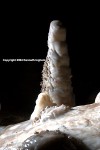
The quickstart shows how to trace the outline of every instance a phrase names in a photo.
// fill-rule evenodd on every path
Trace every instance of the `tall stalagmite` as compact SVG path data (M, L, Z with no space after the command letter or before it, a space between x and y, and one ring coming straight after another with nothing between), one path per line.
M48 37L48 47L49 49L47 55L45 63L44 61L43 71L42 92L47 92L50 97L51 100L58 105L64 104L68 106L74 106L74 97L73 90L71 84L71 71L69 65L69 58L67 46L66 39L66 30L63 26L61 22L57 20L51 22Z

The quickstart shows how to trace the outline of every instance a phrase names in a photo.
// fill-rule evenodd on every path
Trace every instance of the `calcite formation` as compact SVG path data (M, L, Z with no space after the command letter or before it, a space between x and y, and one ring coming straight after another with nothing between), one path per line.
M51 22L48 37L48 51L47 55L46 60L43 67L43 75L42 88L42 92L47 92L54 104L55 102L59 107L59 105L64 104L67 106L74 106L75 104L73 91L71 83L71 79L72 75L71 76L70 62L69 58L67 45L66 38L66 30L61 22L57 20Z
M56 108L53 105L50 110L50 108L48 108L42 113L40 118L41 119L37 120L33 125L31 120L28 120L24 122L19 123L14 125L10 125L4 128L0 134L0 150L20 150L19 148L23 146L24 141L32 136L36 135L42 132L43 131L54 131L52 132L58 131L61 133L65 134L66 136L71 137L76 139L78 145L80 145L80 141L90 150L99 150L100 148L100 103L94 103L88 105L72 107L71 109L67 110L60 114L52 117L52 113L49 112L52 111ZM48 116L50 116L45 119L44 115ZM59 107L61 106L56 106ZM34 144L33 147L35 146Z
M100 92L99 92L96 97L95 102L96 103L100 103Z
M33 122L39 118L41 114L42 111L47 107L53 106L57 104L55 104L50 100L50 96L45 92L44 93L40 93L38 96L37 100L36 101L36 105L32 114L30 118Z
M67 45L66 40L66 29L65 29L60 21L56 20L51 22L48 37L48 51L47 55L46 60L43 66L43 75L42 73L43 80L41 86L42 84L42 93L40 93L36 101L36 105L34 110L31 116L31 120L33 120L34 121L37 117L38 119L41 112L41 111L47 107L55 105L59 106L63 104L66 106L67 106L71 107L75 105L75 103L73 91L71 83L71 74L70 63L69 58ZM43 96L42 97L42 98L39 97Z
M10 125L5 127L1 127L0 132L0 150L38 150L55 149L60 150L58 149L67 150L100 150L100 94L99 92L94 102L95 103L81 106L75 106L73 90L71 84L71 71L69 65L69 59L66 41L66 31L61 22L59 21L54 21L50 23L50 28L48 38L48 46L49 48L46 60L43 67L43 73L42 92L38 96L36 101L36 105L32 114L29 120L14 125Z

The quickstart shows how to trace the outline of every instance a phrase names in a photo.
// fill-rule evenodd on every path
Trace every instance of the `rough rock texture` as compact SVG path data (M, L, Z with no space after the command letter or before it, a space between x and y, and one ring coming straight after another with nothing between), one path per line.
M37 100L36 101L36 105L32 114L30 118L33 122L34 121L40 117L42 111L47 107L53 106L56 104L52 102L49 95L45 92L44 93L40 93L38 96Z
M69 58L67 45L66 40L66 30L63 26L61 22L57 20L51 22L48 37L48 51L47 55L46 60L43 67L43 75L42 88L42 92L47 92L54 104L55 103L58 105L64 104L67 106L73 106L75 105L74 98L73 90L71 84L71 70L69 64L70 63Z
M22 150L27 150L25 149L34 150L32 149L36 150L34 149L39 150L89 150L80 140L78 141L74 138L72 138L72 137L62 133L58 131L50 131L46 130L48 131L43 131L32 136L27 139L23 142L21 147L19 148Z
M66 110L66 112L64 112L58 115L56 115L57 113L55 112L55 115L54 114L52 118L52 113L50 113L54 110L55 111L55 108L53 105L51 109L49 108L45 108L47 109L43 111L45 112L41 114L41 118L38 120L32 125L32 121L30 120L14 125L7 126L6 128L2 130L0 137L0 150L17 150L22 144L26 139L33 135L42 131L47 131L45 130L54 131L58 130L61 132L83 142L90 150L100 150L100 103L93 103L93 104L81 106L74 107L69 110ZM46 118L42 115L44 115L48 117L45 119L42 118ZM57 110L57 105L56 108ZM59 109L60 105L58 108Z

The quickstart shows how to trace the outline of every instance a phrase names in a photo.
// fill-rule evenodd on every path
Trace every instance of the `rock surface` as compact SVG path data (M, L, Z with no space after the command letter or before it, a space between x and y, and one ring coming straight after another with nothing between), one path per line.
M74 107L69 110L66 110L66 112L62 113L57 116L52 118L50 115L50 109L49 107L45 112L46 113L42 113L41 118L32 124L32 121L30 120L13 125L10 125L6 127L2 131L0 137L0 150L15 150L19 149L19 148L25 140L31 136L33 136L37 133L39 133L42 131L47 131L45 130L52 131L58 131L65 134L66 135L68 135L78 140L80 140L91 150L100 150L100 103L95 103L87 105ZM42 119L44 114L49 117L45 120ZM51 110L55 109L54 105L51 109ZM49 108L49 111L46 111L48 110Z
M39 150L77 150L75 149L80 150L80 149L83 150L90 150L80 141L78 141L70 136L64 134L58 131L50 131L46 130L48 131L44 131L32 136L25 140L20 148L22 150L27 150L25 149L34 150L32 149L36 150L34 149Z
M100 150L100 92L95 99L95 103L87 105L81 106L71 107L75 104L74 102L73 89L71 86L71 73L69 65L69 59L66 42L66 30L59 21L53 21L50 26L49 34L48 39L48 45L49 49L45 63L44 62L43 72L42 93L40 93L36 101L36 105L34 111L31 116L30 120L12 125L0 128L0 150L40 150L52 149L60 150L58 149L67 150L80 150L78 149L85 150Z

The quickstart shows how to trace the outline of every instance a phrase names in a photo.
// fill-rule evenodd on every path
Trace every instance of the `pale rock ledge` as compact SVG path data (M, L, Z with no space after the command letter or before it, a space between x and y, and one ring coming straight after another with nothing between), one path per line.
M40 133L42 131L46 131L46 130L50 131L54 131L59 130L60 132L73 137L78 140L80 140L91 150L100 150L100 103L95 103L91 104L82 106L73 107L70 109L63 105L61 106L52 106L48 108L45 109L42 113L40 119L33 123L32 120L30 120L17 124L8 126L3 129L0 136L0 150L7 150L20 149L19 147L21 146L23 141L25 140L29 137L36 134L36 133Z

